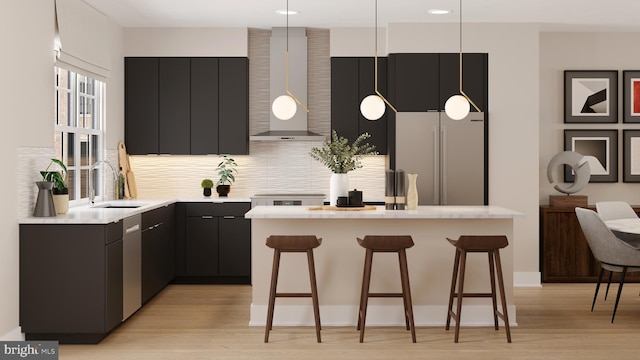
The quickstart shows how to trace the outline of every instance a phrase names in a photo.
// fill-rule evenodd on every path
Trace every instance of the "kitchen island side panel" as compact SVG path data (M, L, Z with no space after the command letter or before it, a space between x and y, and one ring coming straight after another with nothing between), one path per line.
M407 250L409 273L416 326L443 326L445 321L455 250L445 238L457 238L461 235L507 235L510 245L500 251L510 320L511 324L516 325L515 305L513 301L513 218L455 218L439 219L321 218L310 219L252 218L252 277L253 293L250 325L261 326L265 324L273 251L264 244L268 235L315 235L323 239L321 246L314 251L322 324L329 326L354 326L356 322L365 251L356 243L356 238L368 235L411 235L416 245ZM303 292L310 289L305 254L286 254L282 256L278 292ZM375 254L373 262L371 292L395 292L400 290L399 266L396 254ZM277 299L274 325L313 326L313 313L309 299ZM371 299L368 323L382 325L403 325L402 302L397 299ZM490 287L487 255L471 254L468 258L465 285L465 291L489 291ZM491 300L470 298L464 301L465 314L462 319L462 325L489 325L493 324Z

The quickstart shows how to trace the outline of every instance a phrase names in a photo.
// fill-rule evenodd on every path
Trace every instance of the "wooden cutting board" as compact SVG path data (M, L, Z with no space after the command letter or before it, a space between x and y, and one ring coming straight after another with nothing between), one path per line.
M376 208L375 206L371 205L365 205L362 207L340 207L328 205L322 205L324 206L310 207L309 206L308 210L321 210L342 211L358 211L371 210L375 210Z
M137 189L135 180L135 176L131 168L129 159L129 155L127 154L125 145L122 141L118 141L118 159L119 165L125 178L125 198L137 198Z

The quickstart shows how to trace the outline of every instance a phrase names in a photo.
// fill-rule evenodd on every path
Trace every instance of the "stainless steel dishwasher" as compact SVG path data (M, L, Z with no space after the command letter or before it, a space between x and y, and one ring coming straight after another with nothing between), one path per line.
M137 311L141 306L141 298L142 294L141 285L141 258L142 254L141 243L141 215L139 214L123 219L123 312L122 317L123 321Z

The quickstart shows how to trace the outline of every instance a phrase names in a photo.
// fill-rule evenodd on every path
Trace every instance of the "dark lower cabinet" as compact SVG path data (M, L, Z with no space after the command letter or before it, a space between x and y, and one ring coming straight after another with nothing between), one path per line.
M183 283L229 283L248 284L251 280L251 233L250 220L244 218L244 214L250 210L250 203L230 203L179 203L176 209L176 282Z
M101 340L122 321L123 248L122 235L122 222L107 224L20 224L20 324L27 340L56 340L62 343L97 343Z
M147 302L163 289L173 278L175 274L175 204L166 206L146 212L142 214L142 300L143 304Z

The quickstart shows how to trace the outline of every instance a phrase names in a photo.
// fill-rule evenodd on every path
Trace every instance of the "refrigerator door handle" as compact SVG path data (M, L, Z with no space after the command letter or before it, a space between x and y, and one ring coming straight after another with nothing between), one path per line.
M439 196L438 187L439 179L438 162L434 160L433 165L433 202L434 206L439 204ZM438 154L438 145L439 141L438 140L439 132L437 127L434 127L433 132L433 154Z
M447 173L447 137L446 126L442 126L441 155L442 162L441 163L441 190L442 188L441 197L441 201L440 205L447 205L447 183L446 179Z

